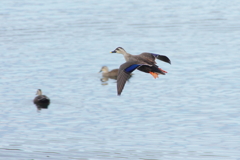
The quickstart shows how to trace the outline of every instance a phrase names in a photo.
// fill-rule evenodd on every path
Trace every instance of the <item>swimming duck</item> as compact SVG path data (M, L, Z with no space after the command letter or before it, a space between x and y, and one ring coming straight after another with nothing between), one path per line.
M118 69L114 69L110 71L109 70L107 66L103 66L99 72L99 73L102 72L102 76L105 77L114 78L112 79L117 79L118 71Z
M36 104L42 104L46 106L48 106L50 102L50 100L47 96L43 95L42 96L42 92L41 89L38 89L36 95L38 95L34 98L33 102Z
M155 79L159 77L157 76L160 74L165 75L166 71L163 70L156 65L155 59L158 59L170 64L172 64L171 63L170 59L166 56L152 53L145 52L140 54L141 55L132 55L126 52L122 47L119 47L110 53L116 53L123 54L124 58L125 58L126 62L122 64L119 68L119 70L117 78L117 92L120 96L123 89L127 79L129 78L131 73L136 69L146 73L150 73Z

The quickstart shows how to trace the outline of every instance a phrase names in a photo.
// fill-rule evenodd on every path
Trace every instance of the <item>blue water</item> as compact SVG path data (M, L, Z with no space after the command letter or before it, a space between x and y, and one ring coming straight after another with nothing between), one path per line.
M0 4L0 106L1 121L0 130L0 159L16 160L47 159L112 160L120 159L167 160L240 160L240 154L240 52L240 4L238 0L228 1L191 1L183 0L161 1L154 0L146 1L98 1L94 0L82 1L71 0L67 1L30 1L2 0ZM104 64L111 69L117 68L126 61L121 54L109 54L118 46L122 47L131 54L139 54L144 51L168 56L172 60L172 65L159 61L158 65L169 73L156 79L149 74L137 71L126 84L121 96L117 96L116 85L116 80L110 79L106 82L101 82L102 76L98 72ZM40 88L52 101L48 109L37 110L32 101L35 97L36 90Z

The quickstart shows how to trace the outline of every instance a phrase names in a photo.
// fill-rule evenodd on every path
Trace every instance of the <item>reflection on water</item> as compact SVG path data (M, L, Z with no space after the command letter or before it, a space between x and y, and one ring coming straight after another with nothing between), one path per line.
M38 110L44 109L48 109L48 107L50 103L35 103L36 106Z
M104 76L100 79L102 83L103 82L106 82L110 79L117 80L117 77L110 77Z
M102 83L102 85L108 85L107 81L109 81L109 79L117 80L118 70L119 69L114 69L110 71L109 70L107 66L103 66L100 70L99 73L102 73L102 78L101 76L100 80Z
M120 69L114 69L110 71L109 70L107 66L104 66L100 69L99 74L101 71L102 75L102 76L101 80L100 78L101 82L106 82L110 79L112 79L117 80L118 70ZM103 83L103 85L105 85L108 83Z
M0 84L0 113L1 117L0 134L0 159L14 160L19 159L56 159L60 160L71 159L98 160L137 159L212 160L235 160L240 158L240 118L239 114L240 80L240 37L240 4L238 0L226 1L214 1L210 0L198 1L179 0L165 1L152 0L148 1L114 1L114 8L112 2L107 0L101 2L94 0L83 1L73 0L66 1L62 0L54 1L50 0L42 2L26 0L22 1L13 0L0 1L0 17L1 21L0 34ZM159 62L159 67L168 70L168 75L155 80L150 76L139 71L135 72L130 84L124 89L124 95L119 97L116 93L116 80L105 76L99 83L99 74L96 73L101 66L107 64L111 70L117 68L126 60L121 56L115 56L108 52L117 46L123 46L133 55L148 51L167 56L175 63L171 66ZM38 114L32 101L37 88L41 88L45 94L51 99L51 106L43 105L48 109ZM107 86L99 84L106 82Z

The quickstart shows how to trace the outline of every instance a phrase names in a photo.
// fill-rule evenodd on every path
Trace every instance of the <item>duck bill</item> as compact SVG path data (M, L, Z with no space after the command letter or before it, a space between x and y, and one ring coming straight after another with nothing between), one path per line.
M115 49L114 51L109 52L111 53L116 53Z

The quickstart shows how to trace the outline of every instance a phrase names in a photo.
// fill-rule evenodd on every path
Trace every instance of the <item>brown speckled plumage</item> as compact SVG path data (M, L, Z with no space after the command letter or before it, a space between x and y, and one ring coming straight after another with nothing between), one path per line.
M155 79L159 73L165 75L166 71L163 70L157 67L155 60L156 58L163 61L168 63L171 64L171 63L170 59L166 56L152 53L145 52L139 55L132 55L126 52L122 47L119 47L110 53L118 53L123 54L126 61L126 62L121 65L118 72L117 83L117 89L118 95L120 95L122 91L127 80L132 72L136 69L137 69L143 72L152 74L154 77Z

